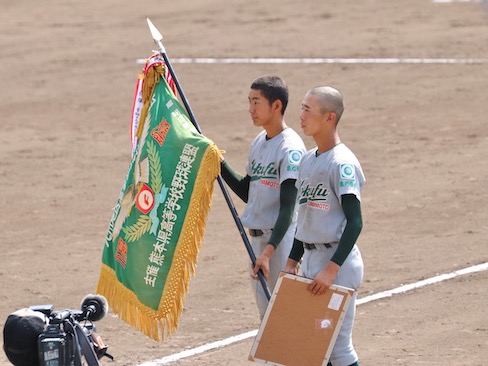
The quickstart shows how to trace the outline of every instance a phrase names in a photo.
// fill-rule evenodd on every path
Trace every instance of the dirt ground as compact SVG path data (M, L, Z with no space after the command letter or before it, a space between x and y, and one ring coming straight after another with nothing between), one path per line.
M352 0L311 1L271 0L251 3L241 0L147 1L143 2L51 0L44 2L20 0L2 2L0 14L0 236L0 328L10 312L31 305L51 303L58 309L78 309L82 298L96 289L105 234L130 161L129 123L136 77L142 67L135 60L150 56L155 47L145 21L148 16L164 35L169 58L199 57L358 58L419 58L488 59L488 13L480 2L438 4L430 1ZM341 139L358 155L368 180L362 198L364 228L358 243L367 267L359 298L488 261L488 190L482 186L488 181L487 63L461 64L342 64L215 64L173 63L203 132L225 150L228 161L242 172L250 142L258 132L247 115L247 95L252 79L270 72L286 79L291 95L286 121L301 134L298 119L303 94L318 83L336 86L345 95L346 109L340 128ZM359 306L354 337L361 365L484 365L488 359L487 270ZM164 343L155 342L109 313L97 326L116 361L103 361L104 365L135 365L256 329L260 324L247 276L248 257L220 189L216 189L195 277L193 278L178 332ZM247 359L253 338L223 348L179 361L174 365L251 365ZM241 213L244 205L232 194L236 207ZM0 365L8 365L6 357L0 353ZM303 137L309 149L314 141Z

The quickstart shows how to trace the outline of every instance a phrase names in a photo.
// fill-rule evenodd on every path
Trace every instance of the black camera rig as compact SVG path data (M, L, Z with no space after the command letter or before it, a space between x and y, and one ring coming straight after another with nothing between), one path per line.
M29 307L31 310L43 313L48 319L48 323L44 331L39 335L38 344L39 365L44 366L80 366L84 365L93 366L98 366L101 358L105 356L113 360L113 357L107 353L108 346L104 344L101 338L96 332L94 321L101 319L106 314L107 308L105 297L89 295L83 301L81 305L81 310L70 310L54 311L54 305L38 305Z

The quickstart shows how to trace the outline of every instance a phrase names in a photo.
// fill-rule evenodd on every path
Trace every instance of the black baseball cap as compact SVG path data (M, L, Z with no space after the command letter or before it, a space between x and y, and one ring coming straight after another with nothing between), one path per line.
M38 356L38 337L43 331L47 321L45 315L27 308L23 308L9 315L5 323L3 331L4 349L8 359L14 366L35 366L39 365Z

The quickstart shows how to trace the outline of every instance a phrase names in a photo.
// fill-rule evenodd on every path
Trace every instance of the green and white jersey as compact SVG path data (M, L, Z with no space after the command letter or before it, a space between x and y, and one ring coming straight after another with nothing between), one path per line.
M341 196L347 194L354 194L360 200L360 192L365 182L364 174L358 160L352 151L341 143L333 148L317 156L317 148L308 151L301 160L299 178L296 183L298 191L298 217L296 238L307 243L327 243L338 242L342 235L346 222L345 216L341 206Z
M280 184L287 179L298 179L299 163L306 149L301 137L291 128L285 128L280 134L270 139L266 139L266 131L262 131L252 142L246 167L246 172L251 178L247 205L241 219L244 226L253 229L272 229L275 225L279 213L280 203ZM296 211L292 221L296 223Z

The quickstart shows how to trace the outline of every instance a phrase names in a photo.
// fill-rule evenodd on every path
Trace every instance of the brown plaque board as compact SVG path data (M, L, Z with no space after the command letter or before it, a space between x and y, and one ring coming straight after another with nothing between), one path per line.
M334 285L325 294L318 296L312 295L306 288L312 280L289 274L281 273L276 285L249 356L249 360L270 365L303 366L303 365L312 366L327 365L329 358L351 298L354 293L352 289Z

